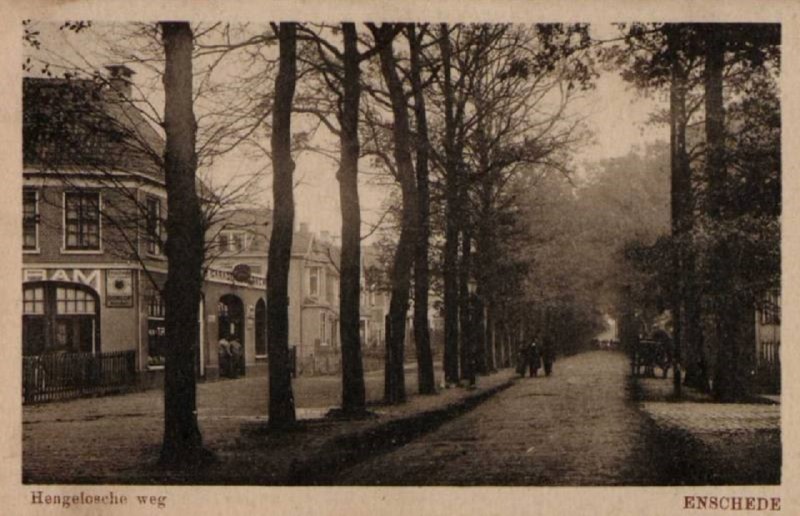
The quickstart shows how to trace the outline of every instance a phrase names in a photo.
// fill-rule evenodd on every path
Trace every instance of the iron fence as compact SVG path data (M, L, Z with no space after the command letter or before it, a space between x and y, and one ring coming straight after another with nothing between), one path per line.
M127 390L136 383L135 351L123 351L97 354L87 353L57 353L28 356L23 356L22 391L24 404L30 404L62 400L91 395L103 394Z

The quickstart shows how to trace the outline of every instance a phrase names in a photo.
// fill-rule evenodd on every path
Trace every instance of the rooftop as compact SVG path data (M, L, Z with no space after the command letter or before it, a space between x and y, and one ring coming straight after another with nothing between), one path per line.
M74 169L84 173L103 174L114 172L136 172L163 182L162 158L164 149L164 140L144 114L128 99L111 89L103 80L67 78L25 78L23 82L23 158L25 167L40 169L45 172Z

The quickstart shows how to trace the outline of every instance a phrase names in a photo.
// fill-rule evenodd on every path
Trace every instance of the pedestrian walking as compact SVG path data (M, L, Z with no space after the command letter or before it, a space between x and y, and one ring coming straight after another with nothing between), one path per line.
M529 346L527 352L527 358L530 376L533 377L538 376L538 371L541 366L541 358L539 349L538 344L534 339Z
M230 377L230 343L225 339L223 338L219 340L218 347L219 373L221 377Z
M550 376L552 374L553 364L555 361L555 346L552 337L546 337L543 341L542 355L542 359L544 367L544 371L546 376Z
M529 344L523 342L523 343L519 345L517 353L517 358L516 371L521 377L525 376L528 365L528 352Z
M243 362L242 345L235 339L230 342L231 358L231 377L236 378L243 374L243 370L244 368L242 362Z

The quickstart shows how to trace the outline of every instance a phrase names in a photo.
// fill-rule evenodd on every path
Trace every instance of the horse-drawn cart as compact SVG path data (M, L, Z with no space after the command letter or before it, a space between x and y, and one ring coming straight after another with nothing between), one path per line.
M666 378L669 370L673 365L671 345L671 341L668 337L664 338L655 335L654 338L640 339L633 346L631 352L631 373L635 376L644 376L655 377L655 368L658 367L662 373L662 378Z

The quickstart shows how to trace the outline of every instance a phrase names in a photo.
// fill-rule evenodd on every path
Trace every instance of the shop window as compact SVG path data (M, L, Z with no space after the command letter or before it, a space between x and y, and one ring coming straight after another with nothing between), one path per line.
M30 251L34 251L38 249L38 226L39 222L38 201L38 192L33 190L23 190L23 250Z
M54 282L41 282L23 286L23 353L27 355L51 352L78 352L95 353L100 351L99 334L99 305L97 295L84 286Z
M147 302L148 328L148 366L150 369L163 367L165 363L166 347L165 310L165 306L162 296L157 292L152 292L148 298Z
M99 192L67 192L64 196L65 246L67 250L100 250L100 214L99 210L100 196Z

